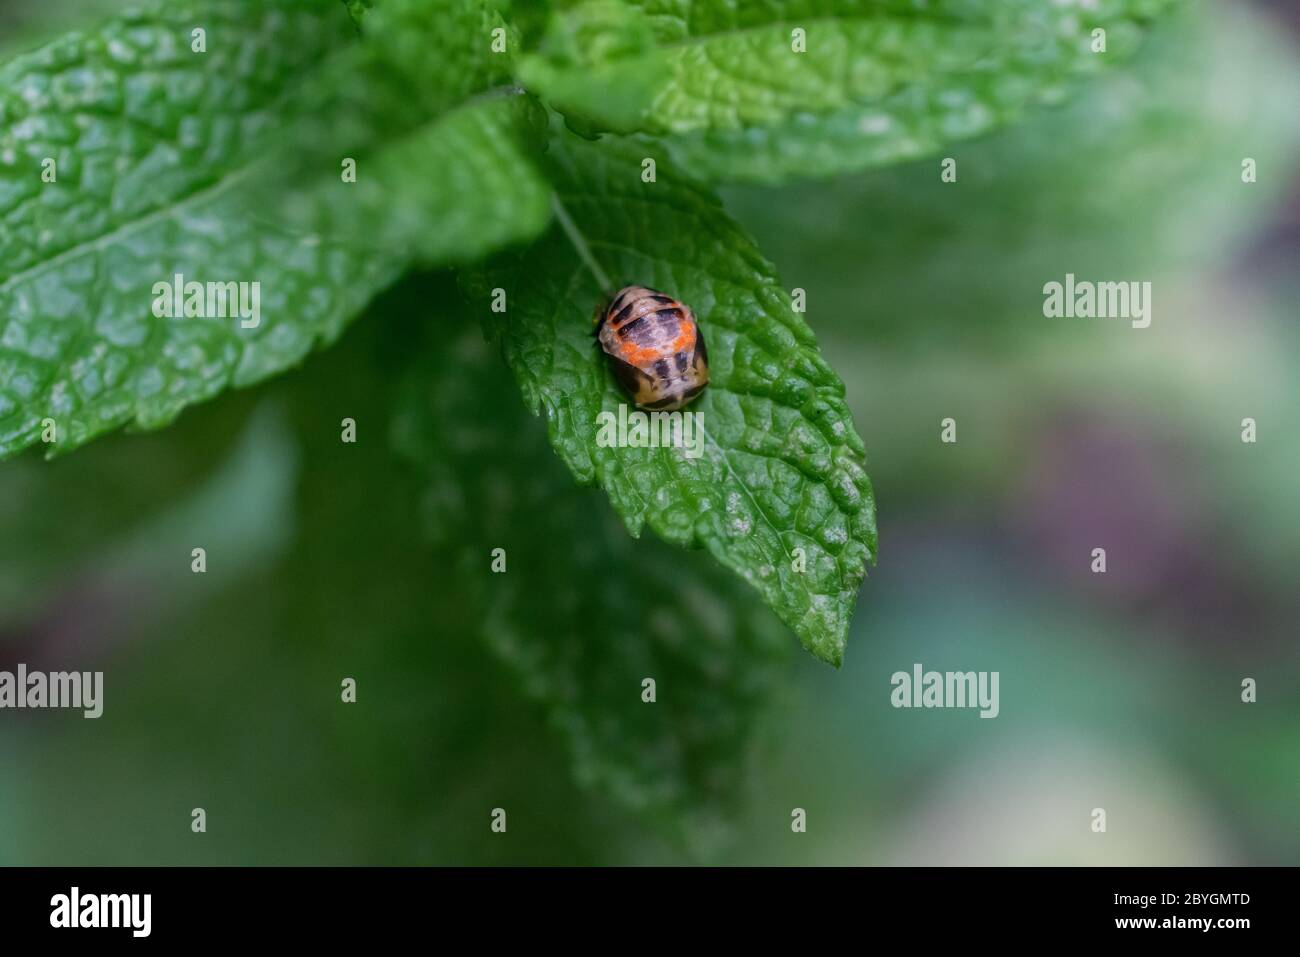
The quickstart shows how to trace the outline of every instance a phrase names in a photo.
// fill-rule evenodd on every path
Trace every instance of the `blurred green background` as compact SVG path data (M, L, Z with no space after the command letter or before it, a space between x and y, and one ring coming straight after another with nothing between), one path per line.
M5 712L0 719L0 864L307 863L1296 864L1300 859L1300 427L1300 50L1283 4L1203 4L1158 24L1137 59L1008 132L956 148L958 183L939 184L938 158L837 181L723 193L790 287L807 289L810 321L846 388L867 449L879 507L881 561L863 589L843 670L836 672L805 655L758 602L699 557L623 534L600 493L574 489L504 371L478 339L449 274L414 275L374 305L339 344L283 379L197 407L161 433L115 435L52 463L31 454L0 465L0 667L104 670L105 715L91 722L75 712ZM1041 286L1070 272L1083 279L1151 280L1155 319L1146 331L1118 321L1044 319ZM1000 671L1001 714L891 709L889 676L917 661L932 669ZM66 1L0 7L2 45L23 44L109 5ZM503 544L511 554L508 574L490 580L488 552ZM657 677L659 702L640 702L640 676ZM189 573L194 546L208 549L208 575ZM1091 549L1107 548L1108 573L1090 574ZM358 703L340 703L341 678L358 680ZM958 443L938 441L943 417L958 420ZM507 834L488 829L492 807L508 810ZM357 420L357 444L339 442L341 418ZM1258 703L1240 702L1242 678L1258 680ZM1258 420L1258 443L1239 440L1245 416ZM190 832L193 807L207 810L208 833ZM1089 830L1092 808L1107 809L1107 833ZM1258 161L1258 183L1241 182L1242 158ZM794 807L807 809L808 833L791 833Z

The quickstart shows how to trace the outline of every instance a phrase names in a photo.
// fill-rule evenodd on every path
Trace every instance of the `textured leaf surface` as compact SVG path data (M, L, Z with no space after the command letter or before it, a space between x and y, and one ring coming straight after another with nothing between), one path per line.
M694 307L708 345L712 384L689 409L703 420L703 454L692 459L683 448L600 448L598 414L627 403L592 338L591 313L603 294L563 231L557 228L525 254L504 259L471 284L476 304L499 339L531 409L545 411L553 446L581 483L602 485L634 536L646 525L674 545L706 548L718 561L754 586L815 656L837 665L842 658L847 624L876 541L872 490L864 468L864 449L847 413L843 385L818 353L814 337L779 285L773 269L711 196L661 165L656 183L641 182L640 152L635 144L588 144L566 135L553 144L557 190L582 236L616 286L633 281L663 290ZM497 286L507 291L507 313L489 312L487 291ZM806 571L797 571L798 548L806 558Z
M447 37L441 48L431 27L417 37L388 28L391 21L375 15L374 47L363 46L343 7L300 0L165 5L114 20L95 33L73 34L0 67L0 221L0 457L41 441L52 418L56 437L49 453L68 451L117 425L162 426L187 406L233 386L247 386L299 362L315 345L329 341L413 260L476 254L543 228L548 214L540 180L525 175L521 141L509 134L522 109L485 99L438 123L432 116L506 74L487 46L494 13L471 0L440 5L447 17L472 32ZM188 282L259 283L261 322L246 329L238 317L155 317L153 287L180 274ZM382 122L408 139L368 142L356 184L341 182L340 149ZM192 52L189 31L201 23L206 31L207 53ZM427 61L438 61L426 85L409 80ZM42 181L43 158L55 159L57 179ZM420 51L416 62L396 54L414 42ZM375 199L391 187L404 192L385 204ZM283 176L311 166L298 185ZM328 121L338 146L320 133ZM410 4L389 5L393 17Z
M789 641L770 613L737 594L744 586L702 556L685 554L653 540L633 541L592 491L576 488L519 402L507 371L474 331L439 340L410 373L394 431L397 445L428 480L423 513L435 540L448 589L459 594L489 647L517 676L526 695L540 704L571 753L576 779L674 831L700 854L722 837L728 809L737 805L767 707L778 696L788 659ZM505 548L507 571L495 574L490 567L493 548ZM642 701L644 679L655 680L656 702Z
M1140 38L1140 24L1170 0L1102 0L1088 4L1057 4L1026 0L989 3L972 0L804 0L735 4L714 0L634 0L626 5L599 0L581 4L554 19L541 53L522 63L523 80L573 119L576 126L660 135L681 165L704 179L775 182L792 176L821 176L916 157L1005 124L1034 103L1059 99L1071 75L1098 69L1131 53ZM1106 30L1106 52L1092 52L1093 30ZM803 30L804 52L797 52L794 30Z
M319 61L345 49L349 32L341 17L312 15L305 0L253 0L249 3L177 4L123 15L94 33L73 33L0 66L0 263L1 282L132 225L221 180L255 156L269 130L286 119L294 91L319 69ZM190 31L200 25L207 31L208 52L192 53ZM44 183L42 163L49 158L56 162L57 183Z
M253 223L232 203L267 133L286 118L285 99L349 39L346 17L313 15L304 3L269 0L242 5L173 5L125 15L94 33L70 35L0 67L0 219L0 454L9 454L39 439L46 416L55 420L60 451L129 420L145 426L165 423L188 404L298 360L317 338L329 338L389 274L383 265L354 263L342 250L313 246ZM231 321L173 321L152 317L152 286L178 272L220 280L269 280L263 310L274 319L248 331ZM207 32L208 53L192 53L189 31L201 22ZM55 160L56 181L42 181L42 161Z

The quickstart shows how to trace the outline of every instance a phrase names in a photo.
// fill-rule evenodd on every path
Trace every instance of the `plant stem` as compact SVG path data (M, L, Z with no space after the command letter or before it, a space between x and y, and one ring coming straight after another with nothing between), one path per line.
M594 257L585 239L572 219L559 197L558 193L552 193L552 203L557 219L580 257L593 275L605 296L610 297L614 292L610 280Z

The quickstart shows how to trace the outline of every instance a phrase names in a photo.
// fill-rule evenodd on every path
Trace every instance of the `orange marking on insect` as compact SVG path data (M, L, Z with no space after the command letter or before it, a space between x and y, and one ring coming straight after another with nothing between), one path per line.
M620 345L620 349L623 359L631 364L639 366L652 363L661 355L660 350L652 347L643 347L630 340L624 340Z

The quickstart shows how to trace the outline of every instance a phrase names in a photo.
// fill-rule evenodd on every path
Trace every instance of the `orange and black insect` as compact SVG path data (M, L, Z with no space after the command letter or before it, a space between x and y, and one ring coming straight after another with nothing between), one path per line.
M595 321L597 339L610 361L617 378L632 397L637 406L645 409L670 411L682 408L703 391L709 379L705 342L690 308L669 296L643 286L628 286L619 291L603 309L598 309Z

